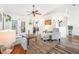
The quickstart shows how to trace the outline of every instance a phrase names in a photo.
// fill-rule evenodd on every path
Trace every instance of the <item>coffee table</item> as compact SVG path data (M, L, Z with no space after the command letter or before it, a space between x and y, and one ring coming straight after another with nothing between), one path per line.
M29 35L27 38L26 36L27 40L27 45L29 45L29 40L31 39L35 39L35 42L37 42L37 36L35 35Z

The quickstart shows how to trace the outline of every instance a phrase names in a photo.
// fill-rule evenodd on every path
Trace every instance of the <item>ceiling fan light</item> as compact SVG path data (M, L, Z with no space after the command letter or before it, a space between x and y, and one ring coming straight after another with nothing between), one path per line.
M37 15L41 15L41 13L38 13L38 10L35 10L34 6L35 8L35 5L33 5L33 11L32 9L31 14L35 17Z

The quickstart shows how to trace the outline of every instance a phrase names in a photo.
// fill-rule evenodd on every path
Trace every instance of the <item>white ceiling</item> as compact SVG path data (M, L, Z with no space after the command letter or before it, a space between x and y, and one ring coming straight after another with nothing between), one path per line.
M6 4L2 5L4 10L7 12L18 15L25 16L29 16L26 14L30 14L26 11L32 11L32 4ZM35 7L38 11L39 10L40 13L42 13L42 15L47 15L48 13L48 15L53 12L62 12L66 11L66 8L72 5L64 4L65 5L61 4L41 4L37 5L36 3Z

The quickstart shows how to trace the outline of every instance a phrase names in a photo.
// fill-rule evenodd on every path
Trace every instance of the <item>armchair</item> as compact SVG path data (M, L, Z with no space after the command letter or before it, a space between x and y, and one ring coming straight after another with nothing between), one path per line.
M60 36L60 33L59 28L54 28L53 31L52 36L52 40L55 40L53 39L59 40L60 43L61 34Z
M41 37L44 41L49 39L49 36L47 32L46 31L43 31L42 35L41 33Z
M41 37L44 41L47 40L53 40L51 41L55 40L58 40L60 42L61 35L60 34L59 28L53 28L53 31L46 31L42 33Z

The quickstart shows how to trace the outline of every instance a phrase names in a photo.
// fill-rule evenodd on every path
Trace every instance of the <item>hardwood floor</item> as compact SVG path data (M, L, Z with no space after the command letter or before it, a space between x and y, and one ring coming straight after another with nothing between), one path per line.
M73 36L73 38L69 40L66 38L66 39L62 39L63 41L62 40L60 45L58 41L46 41L45 42L43 40L39 39L37 40L37 42L35 42L33 39L32 40L30 40L30 43L28 47L29 54L79 54L79 48L78 48L79 46L76 47L76 45L73 44L76 39L76 42L78 42L79 41L78 38ZM64 40L65 40L65 42L63 43ZM76 43L76 44L79 44L79 43ZM66 41L68 41L66 42ZM71 41L70 41L71 40ZM71 44L72 43L72 44ZM74 46L73 45L74 45Z
M41 53L45 54L48 53L49 49L50 51L52 47L56 45L54 43L52 46L47 43L40 40L37 40L37 42L33 41L35 40L30 40L30 43L28 47L28 51L30 51L30 54L43 54Z
M79 54L79 37L73 36L72 37L70 40L67 36L67 38L62 38L60 43L60 45L58 41L45 41L45 43L42 39L38 39L37 42L33 39L30 40L29 45L27 48L28 48L27 51L24 50L20 44L19 44L15 46L14 47L14 48L11 53L12 54ZM0 53L1 53L1 52L0 51Z

